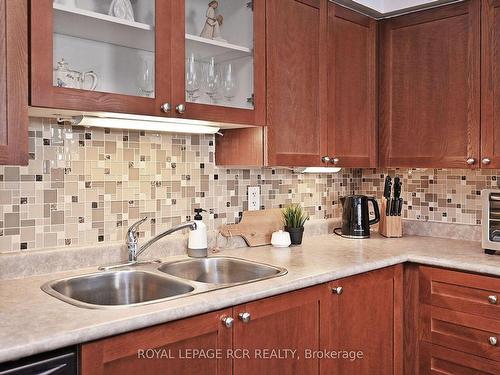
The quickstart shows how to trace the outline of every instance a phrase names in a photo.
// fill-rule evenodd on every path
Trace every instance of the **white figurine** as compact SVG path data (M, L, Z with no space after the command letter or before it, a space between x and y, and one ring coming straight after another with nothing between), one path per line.
M130 21L135 21L134 16L134 12L130 0L113 0L110 6L108 14L112 16Z
M215 39L221 41L226 41L221 38L220 29L221 24L222 26L223 20L223 16L221 15L216 16L215 10L218 8L219 4L217 0L213 0L208 4L208 8L206 14L206 22L200 35L202 37L210 39Z

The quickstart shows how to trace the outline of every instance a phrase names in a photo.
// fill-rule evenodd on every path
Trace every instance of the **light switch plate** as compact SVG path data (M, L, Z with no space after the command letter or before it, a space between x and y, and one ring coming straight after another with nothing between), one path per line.
M260 210L261 203L260 192L260 187L258 186L248 186L248 209L249 211L253 211Z

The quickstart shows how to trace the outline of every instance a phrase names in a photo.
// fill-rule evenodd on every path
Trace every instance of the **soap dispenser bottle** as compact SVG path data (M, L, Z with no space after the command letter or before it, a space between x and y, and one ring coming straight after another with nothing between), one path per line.
M201 213L207 210L201 209L194 209L195 213L194 220L196 224L197 228L189 232L188 247L187 253L189 257L200 258L207 257L208 253L207 227L203 222Z

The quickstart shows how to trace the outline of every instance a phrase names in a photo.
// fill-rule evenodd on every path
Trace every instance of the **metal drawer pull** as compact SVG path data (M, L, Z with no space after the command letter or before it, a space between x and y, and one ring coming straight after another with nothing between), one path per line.
M240 321L242 321L244 323L249 323L251 319L251 314L247 312L241 312L243 313L239 313L238 317Z
M339 286L337 287L332 288L332 293L339 295L341 295L343 292L343 287Z
M495 304L496 306L498 299L496 295L492 295L488 296L488 302L491 304Z
M497 337L492 336L490 337L489 338L489 342L492 346L496 346L498 342L498 341Z
M67 366L67 364L65 363L53 368L43 372L42 372L37 375L47 375L54 374L60 370Z

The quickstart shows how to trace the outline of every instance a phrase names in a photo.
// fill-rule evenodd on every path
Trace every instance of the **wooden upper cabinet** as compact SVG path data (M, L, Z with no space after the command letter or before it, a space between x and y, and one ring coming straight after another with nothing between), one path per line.
M380 164L385 167L448 167L453 168L478 167L480 160L480 23L481 2L477 0L471 0L426 11L419 12L383 21L381 41L380 140Z
M326 30L327 2L318 0L283 0L279 1L267 1L266 31L267 45L267 130L268 164L274 166L309 166L322 165L321 158L326 155L327 147L326 120Z
M482 4L482 103L481 146L481 166L488 168L500 168L500 0L485 0Z
M226 354L232 346L231 328L227 328L222 324L221 319L232 314L232 309L209 313L186 319L152 327L84 344L81 348L81 375L113 375L130 374L153 375L161 374L168 375L226 375L231 373L231 361ZM209 355L213 354L214 358L205 358L203 354ZM197 350L198 354L196 358L190 358ZM216 357L218 351L221 358Z
M402 301L403 287L402 264L334 281L325 286L327 296L321 310L322 332L322 346L334 350L343 350L363 353L361 358L354 360L341 359L337 360L326 359L321 362L321 374L378 374L382 375L403 373L402 341L403 309Z
M170 0L160 0L137 3L135 22L123 21L107 15L108 8L99 6L99 2L85 2L86 9L68 7L49 0L31 1L31 106L86 111L100 111L155 115L167 115L161 109L162 103L171 103L171 45L170 40L172 24L171 4ZM67 77L55 76L55 70L63 60L68 65L59 67L70 70ZM92 74L87 74L84 82L79 82L78 75L74 71L82 73L92 71L96 76L98 81L94 83Z
M305 350L319 350L320 346L320 314L321 296L323 287L317 286L276 296L234 307L236 321L234 326L233 343L235 349L247 349L249 354L249 358L238 358L234 360L233 369L233 375L268 374L299 375L318 374L320 362L316 359L306 359ZM281 353L285 353L284 348L292 351L285 352L290 356L284 358L262 358L273 350L283 349ZM244 322L237 317L241 314L248 314L249 322ZM269 350L266 354L263 349Z
M328 154L335 165L341 167L376 167L378 154L377 111L377 80L376 71L377 51L377 22L370 18L329 2L328 9Z
M0 132L0 164L19 165L26 165L28 161L28 39L28 2L24 0L0 0Z
M219 122L261 126L265 125L265 83L266 79L265 64L265 0L253 0L250 5L249 0L220 1L216 12L224 17L220 30L223 41L201 38L200 34L206 23L207 5L209 1L205 2L196 0L172 0L172 12L175 17L172 22L172 53L173 111L175 116L188 119L195 119ZM208 88L207 74L212 57L214 62L214 73L219 75L215 86L219 86L213 96ZM182 114L176 109L179 104L185 105L185 110Z

